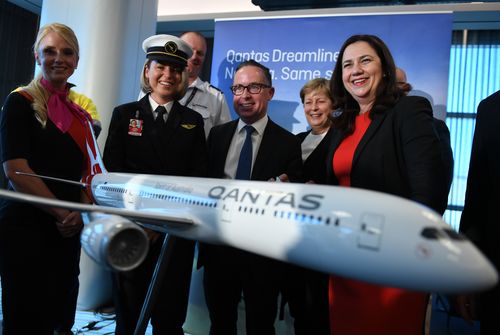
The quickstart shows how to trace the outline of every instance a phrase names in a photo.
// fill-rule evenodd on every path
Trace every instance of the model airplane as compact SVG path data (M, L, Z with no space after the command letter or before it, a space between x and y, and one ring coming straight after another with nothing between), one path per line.
M490 263L471 242L451 229L436 212L414 202L382 193L352 188L287 183L246 181L115 173L100 173L90 177L87 184L96 205L87 205L48 199L1 190L0 197L44 205L62 207L92 214L82 233L82 244L89 255L99 262L119 270L130 269L140 263L146 254L148 243L146 236L136 223L160 231L194 240L228 245L261 255L325 272L379 284L423 291L462 292L487 289L497 283L498 275Z

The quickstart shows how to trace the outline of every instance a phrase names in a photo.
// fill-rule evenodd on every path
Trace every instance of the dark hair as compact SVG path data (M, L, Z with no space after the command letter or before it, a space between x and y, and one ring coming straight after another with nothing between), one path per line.
M270 71L270 69L258 62L252 59L243 62L238 65L235 71L235 73L241 69L242 68L248 66L254 66L259 68L262 69L268 85L272 86L272 79Z
M353 35L346 40L339 51L339 56L335 65L332 77L330 83L330 88L335 106L343 111L339 116L334 119L333 126L347 134L351 134L354 130L354 126L355 118L359 113L360 108L357 102L345 88L342 79L342 70L343 56L346 48L350 45L357 42L366 42L372 47L380 59L381 63L383 77L377 89L375 101L369 116L372 118L374 114L383 112L395 105L402 93L397 87L396 82L395 62L387 45L378 37L374 35Z

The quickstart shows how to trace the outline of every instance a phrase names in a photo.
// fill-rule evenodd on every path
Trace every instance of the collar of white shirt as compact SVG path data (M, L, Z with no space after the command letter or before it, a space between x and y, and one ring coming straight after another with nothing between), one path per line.
M266 115L257 121L252 124L250 124L252 125L259 136L262 136L265 129L267 125L269 119L267 115L266 113ZM243 120L239 119L236 131L238 132L236 133L240 133L242 130L247 124L242 121Z
M156 118L157 114L156 109L160 104L153 100L153 99L150 94L148 97L149 98L149 102L151 106L153 113L154 118ZM165 108L167 112L167 116L168 115L173 105L173 101L171 101L163 105Z
M189 85L190 86L187 88L192 88L196 87L197 89L201 91L205 91L205 82L199 77L197 77L195 81Z

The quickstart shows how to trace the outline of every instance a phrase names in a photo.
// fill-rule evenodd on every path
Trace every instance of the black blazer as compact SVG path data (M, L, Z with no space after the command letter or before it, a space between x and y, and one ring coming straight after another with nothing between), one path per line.
M203 120L199 113L181 105L175 100L166 122L160 132L154 125L154 120L147 94L142 100L121 105L114 109L106 143L103 158L106 168L110 171L167 175L194 176L206 176L206 169L208 161L204 131ZM129 124L131 119L138 119L144 121L142 132L142 136L134 136L129 134Z
M288 175L291 181L300 181L302 164L300 142L298 138L269 119L253 166L251 180L256 180L265 181L285 173ZM210 132L208 140L209 160L209 176L215 178L223 178L226 159L233 135L236 130L238 119L226 123L212 128Z
M311 153L303 163L302 174L304 183L312 180L316 184L327 184L327 180L326 159L328 152L334 128L331 126L327 133L323 139ZM309 131L303 132L296 135L302 143L311 131L310 129Z
M454 161L453 152L451 146L451 142L449 129L444 121L433 117L433 122L434 126L439 138L440 142L441 151L441 155L445 168L447 184L447 189L449 193L453 179Z
M465 206L461 217L460 228L485 254L500 271L500 226L498 216L498 207L500 203L500 136L498 132L500 125L500 90L481 102L478 107L475 130L465 196Z
M374 115L371 123L355 151L351 173L351 186L383 192L407 198L424 204L442 214L445 210L447 205L447 186L445 178L445 168L441 156L440 143L433 124L432 109L430 103L424 98L416 96L403 96L394 107L382 113ZM327 161L327 177L330 184L339 184L333 172L332 160L334 154L342 140L344 136L340 131L333 134L331 145Z

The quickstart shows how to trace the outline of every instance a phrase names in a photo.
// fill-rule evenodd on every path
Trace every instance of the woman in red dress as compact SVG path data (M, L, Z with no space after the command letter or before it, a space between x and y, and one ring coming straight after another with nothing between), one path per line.
M328 157L328 180L329 184L368 189L388 193L417 201L443 214L447 203L447 189L444 176L444 169L440 154L439 140L433 127L431 104L424 98L415 96L405 96L396 86L394 60L388 48L380 38L372 35L353 35L343 44L330 82L333 99L341 112L337 112L333 122L335 129ZM331 335L380 334L422 334L428 295L424 293L407 291L402 289L378 286L332 275L330 279L330 311Z

